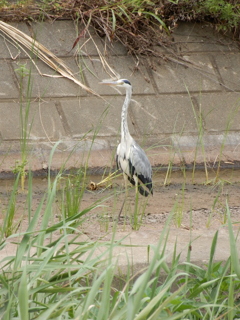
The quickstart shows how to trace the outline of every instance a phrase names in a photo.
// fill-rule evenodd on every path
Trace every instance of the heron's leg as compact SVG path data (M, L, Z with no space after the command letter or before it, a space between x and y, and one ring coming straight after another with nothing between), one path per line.
M123 173L125 185L125 197L121 208L118 216L118 219L120 219L123 208L125 209L125 203L127 199L128 195L128 179L126 174L124 173ZM126 215L126 212L125 213Z
M125 202L126 199L124 198L120 211L119 210L118 220L120 220L121 215Z
M137 197L138 193L138 178L134 176L135 186L135 197Z
M135 182L135 199L134 214L134 221L136 222L138 211L138 195L139 197L138 188L138 177L134 175L133 177Z

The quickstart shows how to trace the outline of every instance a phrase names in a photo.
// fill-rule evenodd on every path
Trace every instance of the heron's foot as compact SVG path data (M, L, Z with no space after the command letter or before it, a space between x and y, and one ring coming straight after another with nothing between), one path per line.
M120 216L117 221L117 222L119 226L121 225L126 227L126 226L131 224L131 222L130 217L126 216Z

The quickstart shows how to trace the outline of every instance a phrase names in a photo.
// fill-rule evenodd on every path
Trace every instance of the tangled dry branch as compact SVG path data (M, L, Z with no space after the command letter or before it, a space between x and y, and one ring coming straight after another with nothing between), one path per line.
M7 7L0 8L0 19L7 22L12 21L32 21L49 19L53 20L68 19L79 20L87 29L90 25L94 27L99 36L106 37L111 42L116 40L121 42L128 49L129 53L137 55L142 54L159 56L159 51L154 48L160 46L168 47L172 42L171 33L179 20L190 20L198 21L206 19L213 20L217 23L217 17L206 15L196 9L196 0L181 1L153 0L152 1L146 0L141 1L141 6L138 1L116 0L71 0L45 1L41 0L37 2L26 1L28 2L24 5L13 4ZM240 31L240 26L236 25L233 31L236 37L239 37ZM230 2L235 0L229 0Z

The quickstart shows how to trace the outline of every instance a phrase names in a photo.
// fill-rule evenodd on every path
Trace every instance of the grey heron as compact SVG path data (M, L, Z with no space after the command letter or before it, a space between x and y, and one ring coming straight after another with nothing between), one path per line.
M153 194L152 179L152 170L151 165L144 150L140 147L138 143L134 140L130 134L128 127L127 118L128 108L131 100L132 92L132 86L130 82L126 79L122 79L115 81L104 81L100 84L122 87L126 89L126 96L122 107L121 118L121 141L117 148L116 156L116 160L117 168L122 170L125 182L126 192L127 197L127 181L128 181L135 186L136 194L139 192L143 196L147 197L150 193ZM122 209L119 214L120 217Z

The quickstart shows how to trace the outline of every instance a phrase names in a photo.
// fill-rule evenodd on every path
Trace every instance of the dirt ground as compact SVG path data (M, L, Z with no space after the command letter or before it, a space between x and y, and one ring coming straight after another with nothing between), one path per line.
M226 210L226 200L229 207L235 232L239 232L240 222L240 171L226 170L221 172L219 179L215 181L216 173L210 171L207 184L205 175L203 171L199 171L194 174L194 180L191 172L182 173L181 171L173 172L164 187L164 182L166 178L166 172L154 173L153 179L154 183L154 195L146 198L140 196L138 207L140 211L138 230L133 230L131 221L135 205L135 192L133 188L129 190L129 195L126 206L128 213L127 217L122 218L119 223L117 217L125 195L122 175L114 180L110 188L103 187L93 191L89 190L84 193L79 210L89 207L96 201L100 200L97 207L85 216L85 220L80 227L80 233L87 239L94 241L106 241L111 240L113 227L117 225L115 239L124 239L124 243L137 246L135 250L129 248L127 254L131 255L134 266L148 261L147 245L156 244L168 218L172 214L167 245L167 252L173 252L176 241L183 261L186 257L186 249L189 245L189 241L194 242L192 257L196 263L202 263L208 259L212 241L215 231L219 229L218 248L215 260L226 260L229 256L230 252ZM19 225L18 232L23 232L27 227L27 191L17 193L16 213L14 220L15 225ZM1 219L3 221L13 185L13 180L2 180L0 184L0 197ZM33 187L32 212L37 207L47 189L47 178L38 178L33 180ZM62 187L59 187L58 196L52 209L53 218L51 221L59 222L59 217L62 195ZM7 245L0 253L0 259L8 255L13 255L16 249L15 240L10 238ZM98 184L101 180L101 176L92 176L87 179ZM126 259L122 258L122 265L126 264ZM141 212L145 212L141 218Z
M139 222L141 221L141 228L147 225L151 225L155 228L159 228L164 225L169 215L173 213L172 224L179 228L194 229L217 228L226 223L226 200L228 203L232 218L235 223L240 222L240 171L227 170L221 171L219 179L215 181L216 173L212 171L209 172L208 183L206 183L206 177L204 171L196 171L193 177L192 171L184 174L180 171L173 172L166 185L163 186L166 176L166 172L158 173L153 175L154 187L154 195L147 198L139 196L139 204L140 216L143 211L142 220L139 216ZM124 186L122 177L113 180L111 188L105 188L105 185L93 191L89 190L84 193L80 209L86 208L94 203L95 201L102 200L99 206L88 214L85 222L85 226L91 234L92 222L94 219L94 236L98 238L97 229L100 235L116 220L124 199ZM33 180L33 198L32 211L36 208L43 196L47 186L47 179L43 178L38 178ZM11 191L13 186L13 181L9 180L2 180L0 186L0 204L2 208L2 218L9 200ZM134 188L130 187L128 199L126 203L126 211L129 213L124 221L123 217L119 223L119 229L124 223L125 227L130 223L130 216L134 213L135 197ZM25 221L24 216L27 212L26 207L26 192L20 192L17 196L17 203L15 219ZM101 176L90 176L88 179L89 183L93 181L98 184L101 180ZM58 215L59 204L58 203L52 213ZM59 200L61 197L61 187L59 190ZM95 228L97 224L100 228Z

